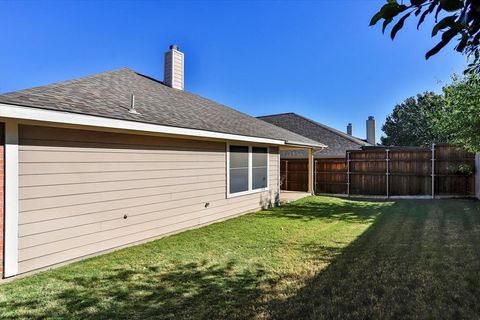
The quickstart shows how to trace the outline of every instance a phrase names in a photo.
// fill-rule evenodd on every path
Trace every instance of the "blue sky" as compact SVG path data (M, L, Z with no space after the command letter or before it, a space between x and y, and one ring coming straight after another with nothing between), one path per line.
M77 2L55 1L0 1L0 29L3 33L0 48L0 92L6 92L73 78L122 67L126 67L163 80L163 54L171 43L176 43L185 54L186 89L254 116L293 111L344 131L347 123L352 122L354 126L354 135L365 137L365 119L371 114L377 119L377 139L381 133L380 128L386 116L396 104L408 97L427 90L439 91L454 72L461 72L466 64L466 58L448 48L428 61L424 59L424 53L436 43L430 36L432 22L428 21L421 30L417 31L412 20L398 35L395 41L382 34L379 26L368 27L369 19L385 1L375 0L320 0L309 2L225 1L163 2L119 1Z

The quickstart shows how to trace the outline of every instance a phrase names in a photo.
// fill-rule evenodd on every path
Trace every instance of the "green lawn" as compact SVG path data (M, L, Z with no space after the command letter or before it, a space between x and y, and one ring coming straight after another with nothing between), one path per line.
M112 253L8 283L0 286L0 318L13 319L25 318L132 319L158 318L163 319L236 319L409 318L479 318L480 312L480 202L465 200L410 200L383 202L344 200L325 197L309 197L286 206L251 214Z

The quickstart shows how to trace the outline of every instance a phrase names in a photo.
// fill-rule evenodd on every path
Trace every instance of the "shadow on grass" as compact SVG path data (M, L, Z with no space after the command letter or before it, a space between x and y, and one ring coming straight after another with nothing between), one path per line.
M0 302L0 310L22 310L9 318L15 319L21 314L28 318L43 318L47 317L89 319L145 319L149 318L170 319L238 319L269 318L273 311L269 309L268 301L280 294L295 290L307 275L294 273L277 273L273 270L265 271L263 265L249 265L247 269L238 266L237 261L231 259L228 263L219 265L211 261L188 263L178 263L160 267L148 264L122 268L105 266L99 273L52 272L50 279L46 274L44 278L56 283L61 283L62 288L53 290L44 300L39 294L25 295L20 299L12 299ZM264 219L266 214L271 218L304 219L308 221L315 219L361 221L370 221L378 215L377 205L363 207L363 202L326 204L312 197L311 201L262 212L255 215L255 219ZM300 259L308 260L313 264L328 264L341 253L342 247L323 245L319 242L293 241L284 244L281 239L267 237L258 242L259 246L270 241L281 242L271 246L284 245ZM293 284L294 289L289 289L286 284ZM284 226L290 226L287 220ZM1 318L10 317L4 314Z
M286 299L277 299L270 302L269 308L274 319L371 319L426 318L439 319L480 318L480 305L477 300L480 295L480 203L472 201L458 201L399 201L387 209L362 236L352 243L325 269L306 281L305 286L295 294Z
M293 273L273 276L260 265L251 266L248 270L240 270L234 260L224 265L213 265L207 261L192 263L179 263L160 268L154 265L138 266L134 269L124 268L105 268L101 276L89 275L56 274L54 279L67 284L68 289L57 290L54 297L48 298L56 302L48 305L39 296L0 302L0 309L25 308L25 318L131 319L333 319L396 318L477 318L480 312L477 302L480 292L480 207L478 202L458 201L400 201L387 204L383 202L365 204L361 202L326 203L313 199L309 202L270 211L266 214L289 219L318 219L374 222L362 235L343 249L308 243L303 244L300 249L307 258L330 264L318 273L305 275ZM29 309L39 309L29 315ZM293 283L293 289L288 288Z
M375 202L358 200L332 201L324 201L325 197L309 197L306 201L302 200L289 204L283 207L274 208L269 210L265 217L275 216L281 218L286 218L309 221L315 219L320 219L328 221L346 221L354 223L368 223L374 221L377 216L393 203L392 202L382 201Z
M59 291L53 298L55 304L32 313L24 312L25 318L94 319L191 319L254 318L257 302L262 293L258 285L264 278L265 272L259 267L253 272L240 273L235 271L235 265L232 261L226 266L207 266L205 262L200 264L194 263L173 265L169 268L146 267L142 270L109 269L109 275L100 277L91 276L63 277L55 278L69 285L70 289ZM1 310L16 308L42 308L42 302L34 299L0 304ZM2 316L1 319L18 319L18 316ZM238 309L237 315L231 312Z

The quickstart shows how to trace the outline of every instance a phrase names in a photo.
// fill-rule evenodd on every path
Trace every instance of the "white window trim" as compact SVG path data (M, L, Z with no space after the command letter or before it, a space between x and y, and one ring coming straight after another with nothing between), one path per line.
M235 143L226 143L226 152L227 156L226 159L227 193L226 191L227 198L232 198L241 196L269 191L270 187L270 150L269 146L248 144L233 142ZM230 145L237 146L248 146L248 190L234 193L230 193ZM267 186L264 188L252 189L253 179L253 173L252 148L255 147L267 148Z

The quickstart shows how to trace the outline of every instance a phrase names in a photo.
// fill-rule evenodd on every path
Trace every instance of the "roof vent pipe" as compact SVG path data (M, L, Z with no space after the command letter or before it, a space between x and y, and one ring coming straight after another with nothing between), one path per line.
M135 106L135 96L136 95L132 94L130 96L130 104L129 113L136 114L140 114L140 113L136 111Z
M351 136L352 136L353 132L353 130L352 123L348 123L347 128L347 134Z

